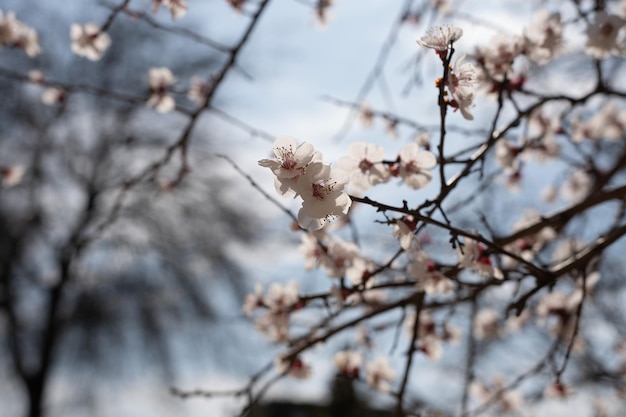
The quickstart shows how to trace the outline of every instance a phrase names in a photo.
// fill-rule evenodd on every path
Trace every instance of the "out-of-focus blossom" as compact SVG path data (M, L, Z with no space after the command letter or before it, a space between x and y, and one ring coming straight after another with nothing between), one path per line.
M100 27L95 23L87 23L82 25L78 24L71 24L70 37L72 41L71 49L76 55L81 56L93 61L98 61L112 42L109 36L106 32L102 32Z
M473 326L474 326L474 337L479 340L493 338L498 336L501 334L501 330L499 322L499 316L497 311L491 308L487 308L479 311L476 315Z
M160 6L162 6L169 10L173 20L175 20L185 15L188 9L187 4L185 0L152 0L152 12L155 13L157 12Z
M481 244L475 240L465 237L463 247L458 249L459 265L462 268L469 268L484 276L494 276L494 270L491 259L484 253L485 249L482 244Z
M626 21L620 17L615 15L610 15L603 11L596 12L593 22L588 25L586 32L587 36L587 41L585 46L585 50L588 54L597 59L603 59L613 54L618 55L622 55L626 49L626 43L623 37L619 37L621 30L626 23Z
M354 351L340 351L335 354L334 358L334 362L338 369L339 373L345 376L352 378L358 378L363 361L363 356L360 352Z
M403 181L412 189L420 189L426 187L430 182L433 175L429 172L437 163L436 158L430 151L421 151L416 143L408 143L401 151L399 155L400 161L399 174Z
M361 142L354 142L350 144L348 151L349 155L340 159L338 167L347 173L351 174L350 181L351 185L358 191L365 191L373 185L383 182L389 178L389 171L382 162L384 159L384 148L374 144L368 144Z
M572 395L574 391L572 387L561 382L557 381L548 385L544 390L544 394L547 398L562 399L566 398Z
M187 96L190 100L199 106L203 106L207 97L209 86L202 78L195 76L191 76L191 84Z
M28 77L31 82L37 84L42 83L45 79L44 73L41 70L35 69L28 71Z
M173 97L168 92L168 88L175 82L175 78L170 70L164 67L157 68L151 68L149 72L149 84L151 95L147 102L148 107L154 107L158 112L163 113L169 112L175 108L175 102Z
M498 35L485 45L477 48L474 57L484 72L482 76L481 84L488 85L490 81L494 80L499 82L503 80L506 75L511 80L512 65L516 57L520 56L523 50L523 39L519 37Z
M524 399L521 393L514 389L503 390L506 386L504 379L501 377L496 377L491 385L486 385L477 380L472 381L469 388L469 393L482 404L493 401L495 396L496 402L501 410L505 412L519 412L522 408L524 404Z
M55 105L60 104L64 102L66 97L66 93L65 90L59 87L47 87L43 92L41 98L42 102L47 105Z
M389 382L393 381L396 375L395 371L391 367L388 361L387 357L382 357L382 356L374 359L366 364L366 381L371 387L382 392L389 392L390 388Z
M550 61L557 53L561 51L563 42L562 37L563 28L561 22L561 17L559 13L553 12L552 13L545 9L540 9L534 14L532 24L525 30L524 39L525 40L524 51L525 55L534 63L542 65Z
M592 185L592 180L586 172L582 170L576 170L569 175L566 180L561 189L561 196L566 200L573 202L579 201L587 195L591 189Z
M410 262L407 271L411 277L417 281L417 286L431 296L442 294L448 294L452 290L454 286L453 282L442 273L424 251L418 250L409 253Z
M25 167L22 165L11 165L13 166L0 167L0 174L2 178L2 186L7 188L15 186L21 182L25 172Z
M38 36L35 30L17 19L16 18L13 12L4 13L0 9L0 49L5 46L22 48L29 57L33 57L37 55L41 52Z
M278 356L275 360L275 366L277 370L280 374L285 374L291 377L298 379L304 379L308 378L311 374L311 366L298 357L292 360L289 360Z
M610 100L604 103L593 115L588 121L584 122L576 118L572 122L572 140L579 143L585 139L596 140L604 140L617 141L623 139L626 135L626 109L617 105L615 101Z

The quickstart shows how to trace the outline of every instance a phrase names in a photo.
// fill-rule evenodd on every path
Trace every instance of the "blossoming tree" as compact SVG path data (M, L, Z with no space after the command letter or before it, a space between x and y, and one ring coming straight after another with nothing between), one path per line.
M241 387L226 391L172 389L174 396L228 396L242 400L240 415L247 415L277 381L289 378L306 379L325 367L319 361L331 363L336 373L385 398L396 416L451 415L467 417L492 414L531 417L546 412L545 404L576 398L586 401L581 416L623 415L625 348L623 237L626 233L626 83L623 57L626 52L626 2L576 1L537 5L533 18L515 33L502 33L474 47L463 46L470 32L462 27L469 19L488 26L479 15L463 16L447 1L406 2L391 34L404 25L416 24L422 34L416 40L412 87L419 86L419 98L431 106L437 122L423 120L418 113L407 118L366 104L369 83L355 102L331 99L337 106L350 108L347 126L357 113L366 126L383 119L392 137L402 128L412 133L410 141L351 142L346 155L323 155L312 141L287 135L273 138L273 156L257 161L268 172L265 178L252 178L228 156L223 157L260 193L281 209L291 233L299 233L302 269L321 271L326 278L321 291L306 293L297 281L259 285L246 297L242 309L263 336L275 343L281 352ZM255 134L260 131L213 108L214 97L270 2L228 1L232 9L250 18L237 44L229 49L202 38L228 57L208 79L194 78L184 86L168 67L153 67L146 76L145 97L130 96L116 91L50 81L40 72L23 73L0 67L0 76L43 86L42 103L60 107L70 94L85 92L148 107L161 114L180 113L187 120L176 140L165 147L163 155L124 180L99 221L75 234L68 247L67 269L76 254L117 221L130 192L180 159L174 175L161 187L168 192L184 185L194 168L189 156L191 137L203 112L215 112ZM124 15L153 22L155 29L166 28L125 0L111 6L105 23L73 24L69 30L72 53L89 60L99 61L115 44L108 35L114 21ZM0 46L22 49L30 57L42 51L34 30L3 9L0 15ZM59 297L73 275L61 275L47 294L50 324L42 332L54 340ZM10 348L27 390L40 401L30 416L40 415L46 378L31 386L15 338ZM183 0L153 0L149 11L167 10L175 21L194 10ZM2 169L4 188L18 187L25 167L10 164ZM317 0L311 5L319 22L328 23L333 1ZM9 325L18 326L12 297L4 296ZM371 79L378 77L395 34L382 50ZM419 81L427 65L435 65L439 74L423 86ZM359 240L359 233L374 227L376 238ZM51 359L52 346L45 345L41 368ZM196 40L200 35L185 30L177 32ZM195 107L181 104L183 94ZM265 191L273 181L275 196ZM431 28L420 22L430 15ZM287 205L296 199L297 213Z

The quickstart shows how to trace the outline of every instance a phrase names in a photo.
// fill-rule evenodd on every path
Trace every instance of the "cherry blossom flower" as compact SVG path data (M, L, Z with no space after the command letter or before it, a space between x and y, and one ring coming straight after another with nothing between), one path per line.
M467 55L463 55L456 59L453 69L449 72L448 79L448 85L452 92L457 88L461 86L471 87L477 83L477 74L474 65L470 63L463 63L463 62Z
M277 370L280 374L287 374L287 375L297 379L304 379L308 378L311 374L311 367L298 357L292 360L289 360L278 356L275 360L275 366Z
M479 311L476 315L473 326L474 326L474 337L479 340L493 338L499 336L501 332L500 329L498 312L495 309L487 308Z
M437 163L436 158L430 151L420 151L417 143L408 143L401 151L399 155L400 160L399 175L408 186L413 189L420 189L426 187L430 182L432 178L432 174L428 170L434 167Z
M70 35L72 42L71 49L76 55L81 56L93 61L97 61L101 59L102 55L111 44L111 40L109 36L106 32L102 32L100 27L95 23L87 23L82 25L78 24L71 24Z
M469 391L472 396L479 400L481 404L493 401L494 397L500 409L505 412L519 412L522 408L524 404L524 399L521 393L514 389L504 390L506 386L504 378L497 376L499 377L494 378L493 384L487 385L475 380L470 384Z
M263 293L261 284L257 283L255 286L255 292L251 294L247 294L244 303L242 307L242 311L248 316L252 315L254 310L259 307L263 307L265 305Z
M620 17L615 15L609 15L604 11L600 11L596 13L593 22L589 24L586 31L587 37L587 41L585 46L585 50L588 54L597 59L603 59L612 54L619 55L624 53L626 46L624 39L618 39L621 30L626 23L626 21Z
M38 84L42 83L45 79L44 73L42 71L37 69L33 69L28 72L28 77L29 81L33 83Z
M414 141L418 146L428 150L430 149L430 134L427 132L421 132L423 133L418 133L415 137Z
M463 35L463 30L457 27L450 25L443 26L435 26L429 29L426 35L416 42L423 47L434 49L440 53L447 52L448 48Z
M516 57L520 56L523 50L524 43L522 37L497 35L486 46L478 47L474 55L475 60L479 62L481 67L485 72L480 83L487 85L489 80L502 81L505 75L510 79L512 65Z
M175 102L173 97L167 93L168 88L175 82L175 78L170 70L164 67L157 68L151 68L149 72L149 83L151 95L147 102L148 107L154 107L158 112L163 113L169 112L175 108Z
M64 102L66 97L66 91L59 87L49 87L44 90L41 97L42 102L47 105L55 105L60 104Z
M15 38L18 31L18 27L20 23L16 18L14 12L10 11L5 14L0 9L0 47L5 46L9 46L13 44Z
M301 227L311 230L316 230L322 227L328 219L333 217L347 214L348 210L351 205L351 200L347 194L342 191L349 178L342 172L320 162L312 162L306 169L303 175L298 177L297 186L297 192L301 197L303 201L302 206L298 214L298 221Z
M298 289L298 285L296 281L291 281L284 285L277 283L272 283L269 288L265 297L265 304L270 310L277 311L282 311L296 305L299 300Z
M425 354L428 359L432 361L437 361L441 358L443 353L442 344L443 341L456 341L459 334L459 330L448 324L444 325L442 334L438 334L436 325L431 315L426 311L421 311L419 317L419 326L418 330L419 340L418 346L421 352ZM406 330L409 338L413 338L413 334L416 314L412 313L407 315L404 324Z
M393 234L395 238L399 240L401 246L404 250L408 250L414 245L417 247L419 243L414 234L416 227L416 222L413 216L408 215L396 220L393 225Z
M345 275L348 268L352 266L354 262L359 256L359 249L357 245L351 242L348 242L338 237L334 237L328 240L327 245L327 254L320 266L329 277L334 278L340 278Z
M291 281L284 285L277 283L272 283L264 297L260 288L256 289L254 294L251 294L247 297L243 308L246 313L254 311L255 307L263 307L267 308L266 313L257 319L256 324L258 329L269 337L274 341L283 341L288 340L290 316L293 311L300 308L298 290L298 286L296 281Z
M518 256L527 261L531 261L535 258L535 254L556 238L557 234L553 228L547 226L535 233L531 234L527 234L523 237L510 244L506 245L505 249L509 252ZM513 224L512 230L515 232L523 230L541 220L541 214L533 209L525 212L520 220ZM505 267L512 268L518 265L518 261L508 256L503 256L503 264Z
M207 96L209 85L201 78L197 76L191 76L191 85L188 92L187 97L193 102L199 106L203 106Z
M338 369L339 373L345 376L352 378L358 378L363 361L363 357L362 353L355 351L347 351L341 351L336 353L334 357L334 362Z
M424 251L419 250L410 253L410 262L407 271L410 276L417 280L418 287L424 291L430 296L434 296L440 294L447 294L452 290L454 286L453 282L439 271L434 263Z
M17 19L12 11L5 14L0 9L0 49L4 46L22 48L29 57L33 57L37 55L41 52L41 48L39 44L38 36L35 30Z
M157 12L160 6L162 6L169 10L171 14L173 21L185 15L187 11L188 7L185 0L152 0L152 12L155 13Z
M578 289L569 294L559 291L554 291L543 296L536 308L536 313L539 318L539 324L547 323L552 334L566 341L571 341L574 337L574 343L572 349L573 353L582 353L585 348L584 340L579 336L575 337L576 329L576 312L582 300L582 290Z
M13 166L0 167L0 174L1 178L2 186L9 188L15 186L21 182L25 172L25 167L22 165L13 165Z
M558 381L548 385L544 390L544 394L547 398L562 399L566 398L572 395L574 392L573 388L570 386Z
M383 182L389 178L389 173L385 166L382 162L384 158L384 148L374 144L368 144L361 142L354 142L350 144L348 151L349 155L340 159L338 167L347 173L351 174L350 183L358 191L365 191L373 185Z
M506 173L511 173L517 171L519 168L519 162L516 156L519 154L520 148L515 146L511 144L505 139L501 139L496 142L495 149L495 161L503 168Z
M492 262L490 258L484 254L485 249L481 243L469 238L465 238L463 246L458 250L459 262L459 266L462 268L469 268L484 276L494 276L495 271L492 265Z
M542 65L550 61L557 53L561 51L563 42L562 37L563 30L560 13L556 12L550 12L545 9L539 9L533 16L533 22L524 32L524 52L528 59L537 64Z
M373 388L383 392L389 392L390 388L389 382L394 381L396 374L389 364L387 357L379 356L366 364L366 382Z
M292 179L301 176L304 172L308 164L313 161L315 154L314 148L310 143L304 142L298 145L296 139L286 136L281 136L274 141L273 148L277 160L263 159L257 162L260 166L270 168L274 174L279 179Z
M572 121L572 139L576 142L580 142L585 139L618 141L626 136L626 108L620 108L614 101L607 101L594 114L588 121L583 123L579 118Z
M14 44L15 46L23 49L27 55L31 58L40 54L41 50L37 33L34 29L22 24L18 27L18 32L14 40Z
M576 170L568 176L560 191L562 197L567 200L573 202L580 201L590 192L592 185L592 180L588 174L583 170Z
M467 120L473 120L474 118L470 111L470 109L474 103L475 93L473 89L469 87L465 86L461 86L451 91L453 100L448 104L456 110L460 110L463 117Z

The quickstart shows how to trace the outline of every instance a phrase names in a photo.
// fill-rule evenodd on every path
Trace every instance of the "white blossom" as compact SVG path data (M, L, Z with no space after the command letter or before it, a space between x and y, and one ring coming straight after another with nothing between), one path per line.
M301 209L298 214L298 221L301 227L311 230L315 230L320 228L324 225L325 221L334 216L346 215L351 204L351 200L347 194L342 191L349 178L342 172L320 162L314 162L307 166L306 171L297 179L297 193L303 200Z
M157 68L151 68L149 71L149 84L151 95L147 102L148 107L154 107L158 112L163 113L169 112L175 108L175 102L173 97L168 92L168 88L175 82L175 78L170 70L164 67Z
M587 37L587 41L585 45L585 50L588 54L597 59L603 59L612 54L620 55L624 53L626 46L623 38L618 39L621 30L626 23L626 21L620 17L615 15L609 15L604 11L599 11L595 16L593 22L589 24L586 31Z
M292 360L280 357L275 358L275 366L277 370L280 374L287 374L287 375L297 379L304 379L308 378L311 374L311 367L301 359L298 357Z
M383 182L389 178L389 171L382 162L384 159L384 148L374 144L368 144L361 142L354 142L350 144L347 157L342 157L339 161L338 167L347 173L351 174L350 181L351 185L358 191L365 191L372 186Z
M439 52L443 52L447 51L451 44L459 39L463 34L463 29L449 25L443 26L434 26L429 29L426 36L417 41L422 47L434 49Z
M11 165L13 166L2 167L0 168L1 182L3 187L9 188L15 186L21 182L25 172L25 167L22 165Z
M562 50L562 34L563 30L560 13L556 12L550 12L545 9L540 9L533 15L533 23L525 30L524 39L525 43L524 48L524 52L528 59L537 64L542 65L550 61L556 54Z
M187 4L185 0L152 0L152 12L155 13L157 12L160 6L162 6L169 10L173 21L185 15L188 9Z
M425 187L431 182L432 174L428 171L437 164L436 157L429 151L420 151L417 143L408 143L401 151L399 155L400 159L399 175L408 186L413 189L420 189Z
M76 55L81 56L93 61L99 60L111 43L111 40L109 36L106 32L102 32L100 27L95 23L87 23L82 25L78 24L71 24L70 35L72 42L71 49Z
M66 95L65 90L59 87L47 87L43 92L41 98L42 102L47 105L56 105L64 102Z
M292 179L301 176L304 172L308 164L313 161L315 154L314 148L310 143L304 142L298 145L296 139L286 136L281 136L274 141L273 148L276 160L264 159L258 161L259 166L270 168L274 174L279 179Z
M381 356L374 359L366 364L366 382L373 388L383 392L388 392L390 389L390 382L394 380L396 375L395 371L391 367L387 358Z
M341 351L336 353L334 357L334 362L337 367L340 374L353 378L358 378L363 361L363 356L360 352L347 350L345 351Z

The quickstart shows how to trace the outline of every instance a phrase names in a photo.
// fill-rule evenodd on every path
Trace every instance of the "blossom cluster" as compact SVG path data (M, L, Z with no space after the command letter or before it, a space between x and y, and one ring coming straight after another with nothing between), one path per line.
M447 87L451 97L447 102L450 106L456 110L460 110L464 118L468 120L473 120L473 116L469 110L473 106L475 95L474 88L477 82L477 75L474 66L470 63L463 63L465 55L457 59L453 68L445 68L445 72L447 76L445 80L438 80L437 84L442 83ZM446 66L452 54L454 43L460 39L463 34L462 29L449 25L445 26L436 26L430 29L427 35L421 38L418 42L422 47L433 49L440 57Z
M152 0L152 12L156 14L161 6L169 11L173 20L183 17L186 13L188 9L188 6L185 0Z
M76 55L81 56L93 61L98 61L111 44L111 40L108 34L102 31L99 25L95 23L87 23L82 25L78 24L72 24L70 32L70 36L72 41L71 49Z
M303 229L318 230L331 218L347 214L351 204L351 198L343 191L348 179L344 172L323 162L321 153L317 152L310 143L304 142L298 145L295 138L284 136L275 140L273 147L276 159L263 159L259 161L259 165L268 168L274 173L276 190L283 196L296 197L302 198L302 206L298 213L298 222Z
M24 51L30 58L40 54L41 49L38 36L35 30L17 19L14 13L10 11L5 13L0 9L0 50L3 47L14 47L23 49Z

